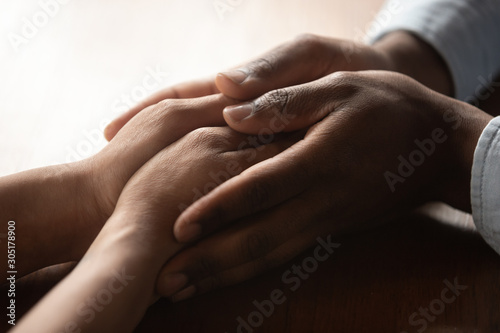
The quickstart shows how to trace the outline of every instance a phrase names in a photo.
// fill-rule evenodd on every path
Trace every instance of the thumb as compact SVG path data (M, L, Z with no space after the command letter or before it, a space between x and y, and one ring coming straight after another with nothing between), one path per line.
M335 70L335 56L339 54L337 40L306 34L298 37L268 52L257 59L228 72L219 73L216 78L215 83L218 89L224 94L235 99L244 100L256 97L271 90L303 83L317 79Z
M335 85L330 82L330 84L325 84L328 77L316 81L302 85L284 88L271 91L254 100L240 104L226 107L223 112L224 118L227 124L236 131L249 134L260 135L283 132L288 132L306 128L316 123L334 110L334 103L335 99L331 98L334 94Z

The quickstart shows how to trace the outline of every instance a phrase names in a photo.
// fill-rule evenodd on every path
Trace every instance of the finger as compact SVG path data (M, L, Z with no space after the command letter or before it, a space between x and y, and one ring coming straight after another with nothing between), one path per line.
M216 126L214 127L204 127L198 128L190 132L186 135L185 146L180 148L180 150L196 149L197 146L203 149L210 148L212 152L221 155L223 163L222 168L229 167L230 164L239 166L240 171L235 174L235 175L240 173L251 166L280 153L298 141L303 138L303 132L298 132L281 134L266 136L267 137L244 134L236 131L227 126Z
M269 270L279 266L289 261L301 253L312 244L311 240L303 237L298 237L295 239L291 239L263 257L217 273L204 278L200 281L194 281L191 285L189 282L187 287L172 295L161 295L167 297L171 296L172 302L177 302L214 290L229 286L238 284L253 278Z
M192 241L212 230L237 219L271 207L299 193L309 185L308 173L312 169L309 164L312 159L315 144L313 139L300 141L289 149L271 159L250 168L213 191L208 195L202 198L186 209L177 220L174 226L174 233L179 242L184 242ZM316 122L334 110L335 103L331 102L331 95L335 95L340 101L346 93L334 87L339 79L339 74L332 74L336 77L330 76L306 85L282 89L287 91L285 96L281 93L272 92L263 96L271 97L276 103L271 102L266 98L257 103L262 111L255 114L254 128L266 129L272 133L280 130L273 127L273 117L267 117L275 107L279 110L276 117L283 119L283 115L289 114L293 116L288 124L284 126L289 130L297 129L301 123L308 126ZM268 127L262 127L259 123L268 124ZM311 111L304 113L304 109Z
M235 131L231 127L226 126L227 131L231 131L232 135L239 135L239 140L235 140L230 144L225 146L234 150L225 152L229 156L234 155L233 158L242 159L244 158L245 169L246 169L268 158L274 157L304 138L305 131L298 131L290 133L270 133L267 135L257 135L245 134Z
M195 202L182 213L174 224L174 235L179 242L190 242L219 228L224 225L240 218L248 216L278 204L302 192L307 186L308 159L299 159L295 158L305 149L303 140L281 153L254 166L244 171L239 175L229 180Z
M356 89L343 82L349 79L343 72L337 72L328 76L312 82L296 86L273 90L252 101L233 106L229 106L224 109L224 117L228 125L239 132L253 134L267 132L276 133L284 131L292 131L305 128L315 123L333 111L335 106L341 103L345 97L351 94Z
M311 127L304 138L274 157L252 166L237 176L222 184L195 202L182 212L174 224L174 235L179 242L191 242L225 225L275 206L315 185L312 180L322 179L317 173L334 173L331 161L325 161L324 146L331 144L323 139L324 134L341 123L343 117L335 117L331 116ZM338 156L333 157L340 161L332 164L342 166L342 160L345 154L340 148ZM327 170L321 165L330 165Z
M186 146L179 149L181 151L188 149L196 149L197 146L204 151L208 146L212 153L212 157L218 161L211 170L206 170L206 173L193 175L194 179L201 178L197 181L193 181L196 185L190 192L196 195L190 200L183 202L182 206L187 208L195 202L202 196L207 194L225 182L236 176L253 165L260 163L279 154L291 146L303 137L302 133L293 133L293 135L284 135L276 136L270 144L267 140L262 141L256 136L242 134L237 132L228 127L215 127L213 128L201 128L191 132L187 135ZM198 228L195 224L190 227ZM193 147L193 142L197 145ZM190 232L196 232L195 229Z
M126 142L131 145L129 148L135 147L139 145L150 146L156 152L185 135L193 130L201 127L220 126L226 125L221 115L221 110L232 101L221 94L185 100L164 100L147 108L123 127L119 134L120 142ZM109 148L115 145L108 145Z
M319 78L341 68L342 61L335 61L340 54L339 49L340 41L313 35L307 34L299 37L266 53L257 59L228 72L218 73L215 82L219 90L226 95L236 99L245 100L259 96L264 93L275 89L308 82Z
M104 131L104 136L109 142L123 126L140 111L165 99L171 99L192 98L205 96L219 93L212 78L203 80L183 83L163 89L153 94L142 101L123 114L114 119L110 124L108 124Z
M194 130L206 126L224 126L224 121L221 114L222 109L233 101L221 94L193 99L166 100L147 108L127 123L112 142L103 149L100 156L102 164L111 166L123 173L119 176L128 179L149 159L167 146ZM122 168L116 168L117 164Z
M280 264L296 255L302 250L315 238L314 234L318 232L313 224L320 209L315 210L318 200L301 197L295 197L280 205L277 209L252 216L230 227L202 240L194 246L183 251L166 264L160 273L157 285L159 292L165 296L170 296L191 284L204 280L209 277L213 279L222 278L217 285L224 285L252 277L264 270ZM230 272L238 266L242 269Z

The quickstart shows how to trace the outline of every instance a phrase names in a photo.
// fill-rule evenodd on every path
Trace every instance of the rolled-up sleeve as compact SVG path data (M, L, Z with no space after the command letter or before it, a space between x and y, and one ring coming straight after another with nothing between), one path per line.
M471 185L471 202L474 222L479 232L488 244L494 248L500 255L500 117L495 117L487 126L483 131L478 142L475 152L472 170Z
M379 15L382 19L375 18L373 27L370 31L375 32L368 36L368 42L372 43L389 33L398 30L403 30L411 32L432 46L441 56L448 66L453 79L455 90L454 96L458 99L465 100L474 95L479 84L478 79L482 78L491 79L500 72L500 0L391 0L386 2Z

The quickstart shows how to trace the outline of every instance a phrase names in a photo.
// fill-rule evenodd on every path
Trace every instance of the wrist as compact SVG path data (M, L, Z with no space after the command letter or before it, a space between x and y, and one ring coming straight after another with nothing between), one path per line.
M411 77L430 88L449 97L453 94L454 90L451 74L445 62L433 47L418 37L409 32L401 31L396 31L388 34L374 44L373 48L386 56L390 65L392 71L401 73Z
M60 165L30 170L0 178L0 216L3 223L12 220L16 222L16 252L19 264L18 271L21 276L40 268L55 264L79 259L89 245L88 202L88 191L85 185L85 171L78 162L70 165Z
M101 212L100 207L99 197L93 184L95 173L87 159L86 160L67 165L61 165L65 182L65 186L58 195L66 201L66 209L65 218L60 221L62 230L64 230L64 234L59 237L66 237L72 244L64 249L67 253L65 258L73 261L80 260L102 228L108 216L104 216Z
M88 332L107 332L112 331L131 332L144 314L154 294L154 289L157 275L161 265L152 264L150 255L136 246L130 246L133 240L137 239L136 230L125 227L121 229L110 228L107 223L75 269L30 311L16 327L14 331L24 332L37 330L41 332L58 332L68 328L68 324L72 327L71 331ZM108 222L111 227L115 224L113 216ZM39 326L42 321L46 324L41 330Z
M492 117L484 112L466 103L451 99L448 100L450 104L446 107L440 109L440 114L442 118L442 123L449 139L445 143L446 147L442 150L446 157L442 160L444 165L436 189L438 199L454 207L467 212L471 212L470 191L471 174L475 150L482 132Z
M141 212L142 210L139 204L134 207L128 207L124 209L119 203L116 210L106 223L99 234L95 239L86 255L95 252L102 252L113 251L119 254L127 253L132 258L136 258L138 262L142 261L147 269L155 274L159 272L159 270L168 259L181 249L182 245L177 242L173 235L173 219L169 219L168 216L161 215L159 219L146 212Z

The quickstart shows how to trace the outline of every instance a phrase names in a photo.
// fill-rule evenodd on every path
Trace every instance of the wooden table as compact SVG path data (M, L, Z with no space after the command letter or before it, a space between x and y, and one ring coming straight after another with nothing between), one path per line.
M213 6L215 1L188 0L178 2L159 0L136 1L128 0L87 0L61 5L58 12L39 33L16 53L5 38L0 41L2 81L0 85L0 149L2 156L0 175L74 158L90 133L101 127L102 122L115 116L114 104L138 86L149 69L158 66L171 74L158 87L207 74L246 60L303 31L351 39L373 16L381 1L360 0L349 2L337 0L289 1L242 0L220 18ZM160 301L149 310L136 332L237 332L238 318L259 327L248 327L241 332L414 332L427 325L425 332L500 332L500 259L470 227L470 217L441 208L431 215L411 214L381 229L334 240L342 245L292 292L281 276L294 264L300 264L313 253L313 248L289 263L250 281L176 304ZM70 270L72 264L53 267L37 272L18 281L18 314L22 314ZM40 9L36 0L0 4L1 35L20 31L23 17L30 17ZM273 290L281 290L286 300L275 307L269 317L256 313L255 300L260 303L269 299ZM444 290L447 286L445 280L468 287L457 296ZM490 110L500 110L500 97L488 99ZM88 154L98 151L103 143L101 137ZM427 318L419 312L434 306ZM0 325L6 330L6 319Z
M415 332L427 325L426 332L498 332L500 328L500 259L474 231L439 222L422 214L411 214L381 229L341 239L333 238L340 245L327 260L318 264L318 268L301 281L300 287L292 292L294 284L283 280L282 275L294 265L301 265L305 259L313 255L313 249L304 252L302 256L257 278L239 285L212 292L177 304L161 301L150 308L136 332L237 332L239 316L257 327L242 332ZM24 312L65 274L72 267L67 265L42 270L18 281L18 311ZM284 293L272 313L268 304L272 293L276 288ZM442 289L449 288L445 280L452 284L456 282L465 289L457 291L458 296ZM266 303L265 311L270 317L258 313L254 301ZM419 311L428 308L428 319Z

